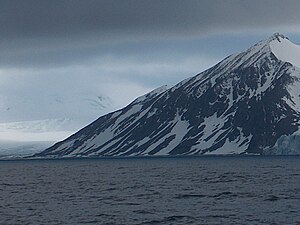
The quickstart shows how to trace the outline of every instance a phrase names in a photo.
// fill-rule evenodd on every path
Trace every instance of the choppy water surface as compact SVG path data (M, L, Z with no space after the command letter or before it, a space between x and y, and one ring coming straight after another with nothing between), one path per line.
M70 160L12 161L0 161L0 224L300 224L300 157L205 157L203 158L166 158L144 159Z

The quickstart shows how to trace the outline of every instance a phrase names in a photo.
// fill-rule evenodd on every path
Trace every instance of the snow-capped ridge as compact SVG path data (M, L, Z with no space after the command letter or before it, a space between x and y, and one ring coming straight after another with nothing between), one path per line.
M270 47L272 52L276 57L278 59L284 62L286 62L290 63L294 66L300 68L300 46L293 43L287 38L283 38L282 36L279 36L277 39L270 42Z
M150 92L143 95L135 99L132 103L133 104L140 103L138 102L143 102L145 99L156 96L167 90L168 90L168 85L164 85L151 91Z
M285 35L278 32L275 33L267 40L271 41L276 40L280 42L281 42L282 39L286 39L289 40L289 38L285 36Z

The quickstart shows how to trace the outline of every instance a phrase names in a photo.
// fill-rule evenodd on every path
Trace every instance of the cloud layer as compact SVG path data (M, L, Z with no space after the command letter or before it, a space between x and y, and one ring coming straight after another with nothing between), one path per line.
M229 0L225 1L221 0L191 0L187 1L175 0L113 0L87 0L83 1L79 0L54 0L50 1L44 0L29 0L25 1L13 0L2 0L0 10L0 26L2 38L27 38L66 37L99 35L105 37L120 39L129 34L153 35L177 35L182 36L194 34L202 35L208 32L217 32L243 28L253 28L269 26L298 26L300 17L299 12L300 3L296 0L289 0L285 1L277 0L254 0L250 1L236 0Z
M300 17L300 2L296 0L254 0L250 1L236 0L191 0L187 1L177 0L113 0L71 0L29 0L25 1L15 0L0 0L0 68L9 67L27 67L38 66L61 67L70 64L78 64L106 54L117 56L133 53L130 44L133 49L140 47L148 51L153 47L148 42L160 42L181 39L187 41L197 38L204 38L214 35L220 35L238 33L264 32L269 34L276 31L298 32ZM122 52L118 53L119 48Z

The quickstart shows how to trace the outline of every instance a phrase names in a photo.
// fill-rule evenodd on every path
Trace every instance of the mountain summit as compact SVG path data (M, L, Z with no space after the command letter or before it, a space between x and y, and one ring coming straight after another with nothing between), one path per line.
M300 111L300 47L292 43L283 35L277 33L265 40L259 42L243 52L229 56L213 67L191 78L185 80L170 88L164 86L138 98L126 107L122 109L103 116L73 135L36 155L42 157L80 157L125 156L176 155L229 154L295 154L299 153L300 141L299 121Z

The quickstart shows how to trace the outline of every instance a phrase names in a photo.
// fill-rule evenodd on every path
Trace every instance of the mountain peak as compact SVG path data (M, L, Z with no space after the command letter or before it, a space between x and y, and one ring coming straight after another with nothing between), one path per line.
M289 40L286 36L278 32L274 33L269 39L271 41L276 40L280 42L281 42L281 39L285 39Z
M284 35L277 33L267 39L259 42L245 51L227 57L219 63L207 70L181 82L171 88L161 87L139 98L124 108L105 115L63 141L34 156L39 157L89 157L122 156L182 155L223 154L290 154L300 154L298 143L300 139L300 98L299 94L300 86L300 71L294 68L300 66L300 47L289 41ZM288 141L295 145L295 151L291 151L289 146L284 146Z
M300 68L300 46L293 43L286 37L284 35L277 33L276 33L270 38L274 38L269 43L270 48L272 53L276 56L276 58L284 62L286 62L290 63L294 66Z

